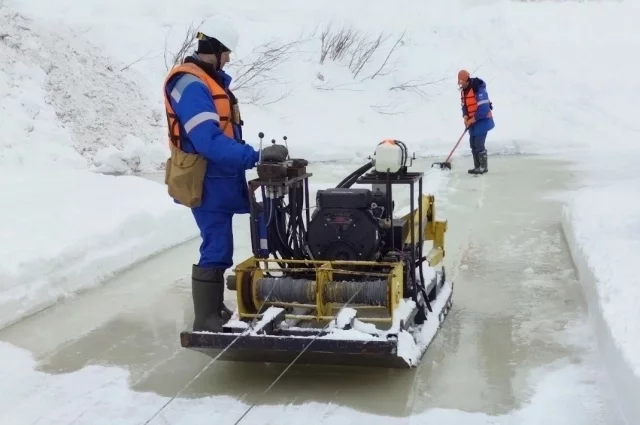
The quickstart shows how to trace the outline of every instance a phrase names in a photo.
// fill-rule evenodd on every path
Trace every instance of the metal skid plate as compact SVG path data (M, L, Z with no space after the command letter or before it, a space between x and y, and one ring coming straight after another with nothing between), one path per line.
M181 333L182 347L193 349L214 357L218 356L222 350L231 345L218 360L269 363L283 363L310 364L363 366L371 366L395 368L410 368L406 361L397 355L397 340L375 341L348 340L317 338L313 340L316 335L311 336L295 335L244 335L239 338L237 333L197 333L185 331Z

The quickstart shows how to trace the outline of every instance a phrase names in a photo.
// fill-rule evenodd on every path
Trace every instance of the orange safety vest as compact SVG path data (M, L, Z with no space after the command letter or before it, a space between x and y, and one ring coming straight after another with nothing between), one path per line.
M477 102L473 88L470 88L466 94L464 93L464 89L461 93L461 104L464 108L466 105L466 115L471 118L474 117L475 113L478 108ZM486 118L492 118L492 113L491 109L488 113Z
M168 121L168 133L170 143L181 149L181 139L180 128L177 117L170 103L166 90L167 82L174 76L179 73L188 73L195 76L205 83L212 95L213 100L219 119L223 133L234 140L234 133L233 126L230 125L232 118L232 111L230 98L222 87L202 69L193 63L184 63L173 68L165 79L164 88L165 107Z

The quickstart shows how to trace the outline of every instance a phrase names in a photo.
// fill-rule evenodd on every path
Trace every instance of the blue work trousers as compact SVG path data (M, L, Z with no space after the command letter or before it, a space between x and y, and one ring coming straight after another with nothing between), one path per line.
M233 265L233 237L232 224L233 214L221 212L202 211L198 209L192 209L193 214L201 235L202 241L200 248L200 258L198 266L204 268L217 268L226 270Z
M485 151L485 143L487 135L487 133L483 133L485 134L473 135L475 136L470 136L470 147L473 155L477 155L482 152Z

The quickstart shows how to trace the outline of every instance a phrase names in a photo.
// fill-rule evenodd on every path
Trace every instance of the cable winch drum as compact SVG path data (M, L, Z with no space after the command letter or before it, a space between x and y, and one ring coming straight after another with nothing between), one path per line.
M332 303L343 304L351 300L351 304L371 306L388 307L389 303L389 285L386 279L367 281L330 281L325 283L322 292L322 298L325 303ZM274 278L262 278L255 281L256 286L255 291L256 297L260 302L314 304L316 300L317 285L316 281L304 279L297 279L286 277L278 277Z

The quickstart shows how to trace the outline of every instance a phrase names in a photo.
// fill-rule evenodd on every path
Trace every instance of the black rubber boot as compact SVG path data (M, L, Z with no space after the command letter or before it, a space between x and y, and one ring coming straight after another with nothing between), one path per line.
M220 303L219 309L220 307L221 316L225 323L229 320L230 320L233 314L233 313L229 308L228 309L224 303L224 298L222 295L220 298Z
M198 331L221 332L223 324L228 321L223 318L221 313L223 304L224 284L224 270L218 269L203 268L193 265L192 270L192 294L194 309L194 319L193 330Z
M468 170L468 173L471 174L478 174L478 171L480 167L479 157L478 154L474 153L473 154L474 168Z
M480 165L478 174L483 174L488 172L488 168L487 151L485 150L479 154L479 161Z

